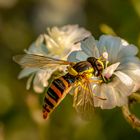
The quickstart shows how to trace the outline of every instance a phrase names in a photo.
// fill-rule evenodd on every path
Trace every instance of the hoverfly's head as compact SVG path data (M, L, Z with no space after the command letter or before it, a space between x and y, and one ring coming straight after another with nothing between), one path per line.
M94 69L94 75L97 76L101 75L101 74L104 69L104 65L103 61L100 60L100 57L99 59L94 57L90 57L86 59L88 60L87 61L91 63L91 64Z

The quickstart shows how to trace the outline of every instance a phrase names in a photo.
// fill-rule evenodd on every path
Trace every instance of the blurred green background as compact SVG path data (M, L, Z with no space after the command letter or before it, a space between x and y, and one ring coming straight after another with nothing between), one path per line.
M89 122L82 121L78 116L72 106L72 97L68 95L65 99L52 115L48 121L44 121L42 118L41 109L41 102L40 104L41 95L33 92L32 90L28 91L25 89L26 79L22 80L17 80L17 76L20 71L20 67L12 61L12 56L21 52L31 44L36 39L38 35L45 32L46 28L56 25L75 24L79 24L92 32L96 39L103 33L115 34L140 47L140 0L0 0L0 140L77 140L125 140L123 139L131 140L140 140L140 133L128 124L123 117L120 109L118 108L110 110L97 110L91 121ZM138 104L133 111L140 117L140 106Z

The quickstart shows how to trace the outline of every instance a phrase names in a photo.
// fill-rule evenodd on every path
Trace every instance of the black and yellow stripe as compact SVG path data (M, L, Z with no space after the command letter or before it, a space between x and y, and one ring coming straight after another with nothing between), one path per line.
M54 80L48 89L48 90L45 96L44 100L43 111L43 116L45 120L48 116L61 101L64 97L65 97L66 93L64 94L65 91L70 87L72 83L74 83L76 79L75 78L75 77L69 74L66 74L66 75Z

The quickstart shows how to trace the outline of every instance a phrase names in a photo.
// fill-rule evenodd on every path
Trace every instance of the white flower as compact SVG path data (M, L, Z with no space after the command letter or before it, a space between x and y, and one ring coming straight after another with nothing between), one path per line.
M89 36L90 36L90 32L86 30L83 28L79 28L78 25L69 25L59 28L58 27L48 28L48 34L44 34L39 36L35 42L30 46L28 50L25 50L26 53L52 57L55 58L66 60L68 55L74 50L78 50L80 47L79 43L76 42L78 42ZM24 77L30 76L27 82L27 89L29 89L30 88L32 83L33 83L33 88L37 93L43 92L44 88L47 87L48 83L48 80L53 72L59 69L61 70L65 68L65 67L60 66L62 67L48 67L48 68L44 70L37 68L25 68L20 72L19 77L20 79Z
M97 84L93 85L93 93L97 96L104 98L106 98L106 100L102 100L96 97L94 97L94 106L96 107L100 107L103 109L110 109L116 106L121 106L127 103L127 96L128 96L133 93L132 92L136 91L138 86L140 82L140 60L135 56L138 52L138 50L134 45L130 45L125 41L118 37L114 37L109 35L102 35L99 39L99 41L95 40L92 36L87 39L81 43L81 48L82 50L72 52L69 56L68 59L70 61L81 61L85 60L89 57L94 57L98 58L101 56L106 58L108 62L108 66L104 70L102 74L106 79L110 80L110 82L102 82L101 84Z

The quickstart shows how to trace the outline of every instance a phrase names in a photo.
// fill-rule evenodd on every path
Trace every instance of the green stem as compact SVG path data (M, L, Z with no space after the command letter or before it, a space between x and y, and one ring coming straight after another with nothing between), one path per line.
M134 93L129 97L129 101L132 102L130 101L135 102L136 102L140 103L140 94L138 93ZM130 104L131 104L132 103L130 103Z
M140 94L136 93L134 93L129 97L129 101L128 104L123 106L122 108L122 112L124 117L130 124L131 126L132 124L132 127L138 130L139 132L140 130L140 120L137 116L136 118L136 115L131 113L130 109L130 105L135 102L139 102L140 104Z

